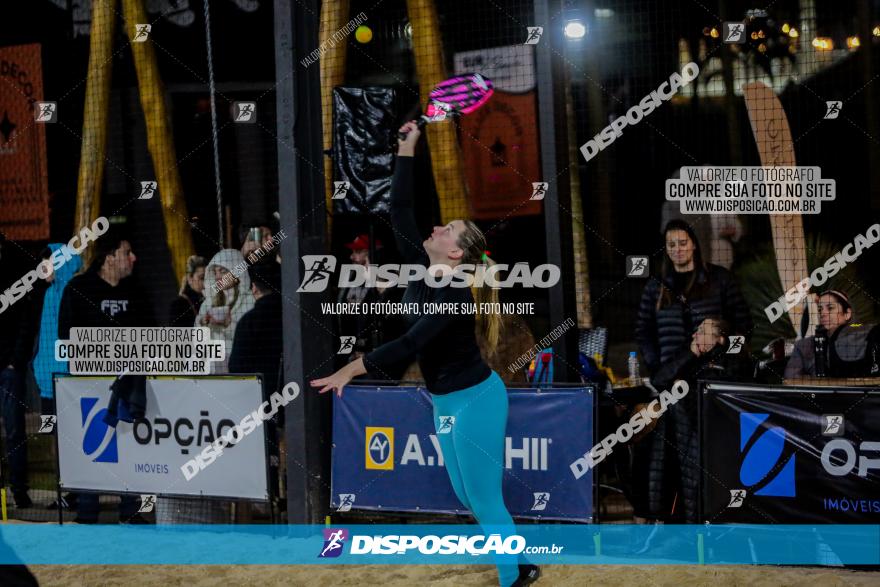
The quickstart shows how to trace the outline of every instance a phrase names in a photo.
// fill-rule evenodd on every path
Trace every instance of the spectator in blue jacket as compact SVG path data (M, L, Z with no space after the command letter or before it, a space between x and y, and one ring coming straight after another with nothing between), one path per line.
M32 363L34 375L40 394L43 406L42 413L49 414L53 412L52 402L54 398L53 391L53 373L69 373L68 363L55 360L55 342L58 338L58 318L62 296L65 288L74 276L82 267L82 258L77 255L71 255L69 260L54 271L46 281L50 284L44 295L40 316L40 326L36 354ZM66 245L59 243L50 243L49 250L53 253Z

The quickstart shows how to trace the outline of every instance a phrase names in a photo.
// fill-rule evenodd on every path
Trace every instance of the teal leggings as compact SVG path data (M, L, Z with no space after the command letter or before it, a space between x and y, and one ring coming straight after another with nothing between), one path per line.
M463 505L472 512L485 534L499 533L504 537L515 533L515 526L503 500L502 489L502 478L504 467L504 448L508 411L507 390L501 378L494 372L480 384L444 395L432 395L435 428L445 464L454 492ZM500 587L509 587L518 577L517 557L513 556L497 556ZM441 417L455 417L451 424L441 427Z

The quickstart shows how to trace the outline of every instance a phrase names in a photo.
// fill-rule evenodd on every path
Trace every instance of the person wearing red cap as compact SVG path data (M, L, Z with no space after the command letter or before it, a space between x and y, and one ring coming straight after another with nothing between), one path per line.
M880 350L877 343L878 331L873 324L853 323L853 312L848 296L843 292L836 290L826 290L818 295L819 325L817 335L824 335L827 339L827 354L825 376L834 377L859 377L880 375ZM784 373L785 379L817 376L816 361L816 336L810 336L797 341Z
M370 240L368 234L359 234L355 239L345 245L351 251L350 260L354 263L364 266L369 266ZM375 250L380 250L382 247L382 243L379 239L375 239Z
M350 242L345 244L345 247L351 250L350 258L351 262L366 267L368 271L371 262L370 255L370 240L367 234L360 234L355 239ZM338 302L349 303L362 303L365 299L372 288L362 285L363 286L343 288L339 291ZM377 238L374 242L374 250L377 251L382 248L382 243Z

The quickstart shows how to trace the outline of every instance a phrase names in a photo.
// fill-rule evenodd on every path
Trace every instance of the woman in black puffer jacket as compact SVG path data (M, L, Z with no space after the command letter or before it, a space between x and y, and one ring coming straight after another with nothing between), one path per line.
M752 324L748 308L731 273L724 268L703 262L699 243L691 226L680 219L668 223L664 231L666 250L659 279L651 278L642 295L636 329L636 337L644 363L654 383L666 388L665 377L658 377L662 366L676 362L685 354L690 353L695 333L705 320L724 322L729 328L728 334L750 335ZM692 384L690 393L659 419L653 432L642 440L636 450L634 474L647 469L647 488L634 488L634 507L638 516L655 519L669 519L673 512L674 496L678 493L682 503L675 506L676 511L683 505L685 522L696 522L698 497L699 457L696 439L696 414L697 388Z

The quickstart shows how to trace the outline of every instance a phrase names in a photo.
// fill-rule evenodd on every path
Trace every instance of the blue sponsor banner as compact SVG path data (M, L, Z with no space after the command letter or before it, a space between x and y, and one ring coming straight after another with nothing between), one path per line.
M422 387L347 386L341 399L334 396L331 507L338 512L356 509L412 512L467 513L457 498L450 483L435 429L431 395ZM553 520L591 521L593 513L593 482L592 471L576 479L569 465L590 450L593 444L594 395L591 387L550 389L508 389L509 411L505 447L503 489L505 503L512 516Z
M516 527L516 535L504 535L503 541L473 525L261 525L257 526L203 525L170 526L9 524L0 526L0 564L214 564L496 564L494 548L512 548L497 554L523 557L536 564L634 564L703 564L880 565L880 526L874 525L664 525L526 524Z
M876 422L880 411L880 394L874 388L856 388L795 386L777 387L713 382L705 386L706 393L701 394L703 520L709 523L875 523L880 521L880 433Z

